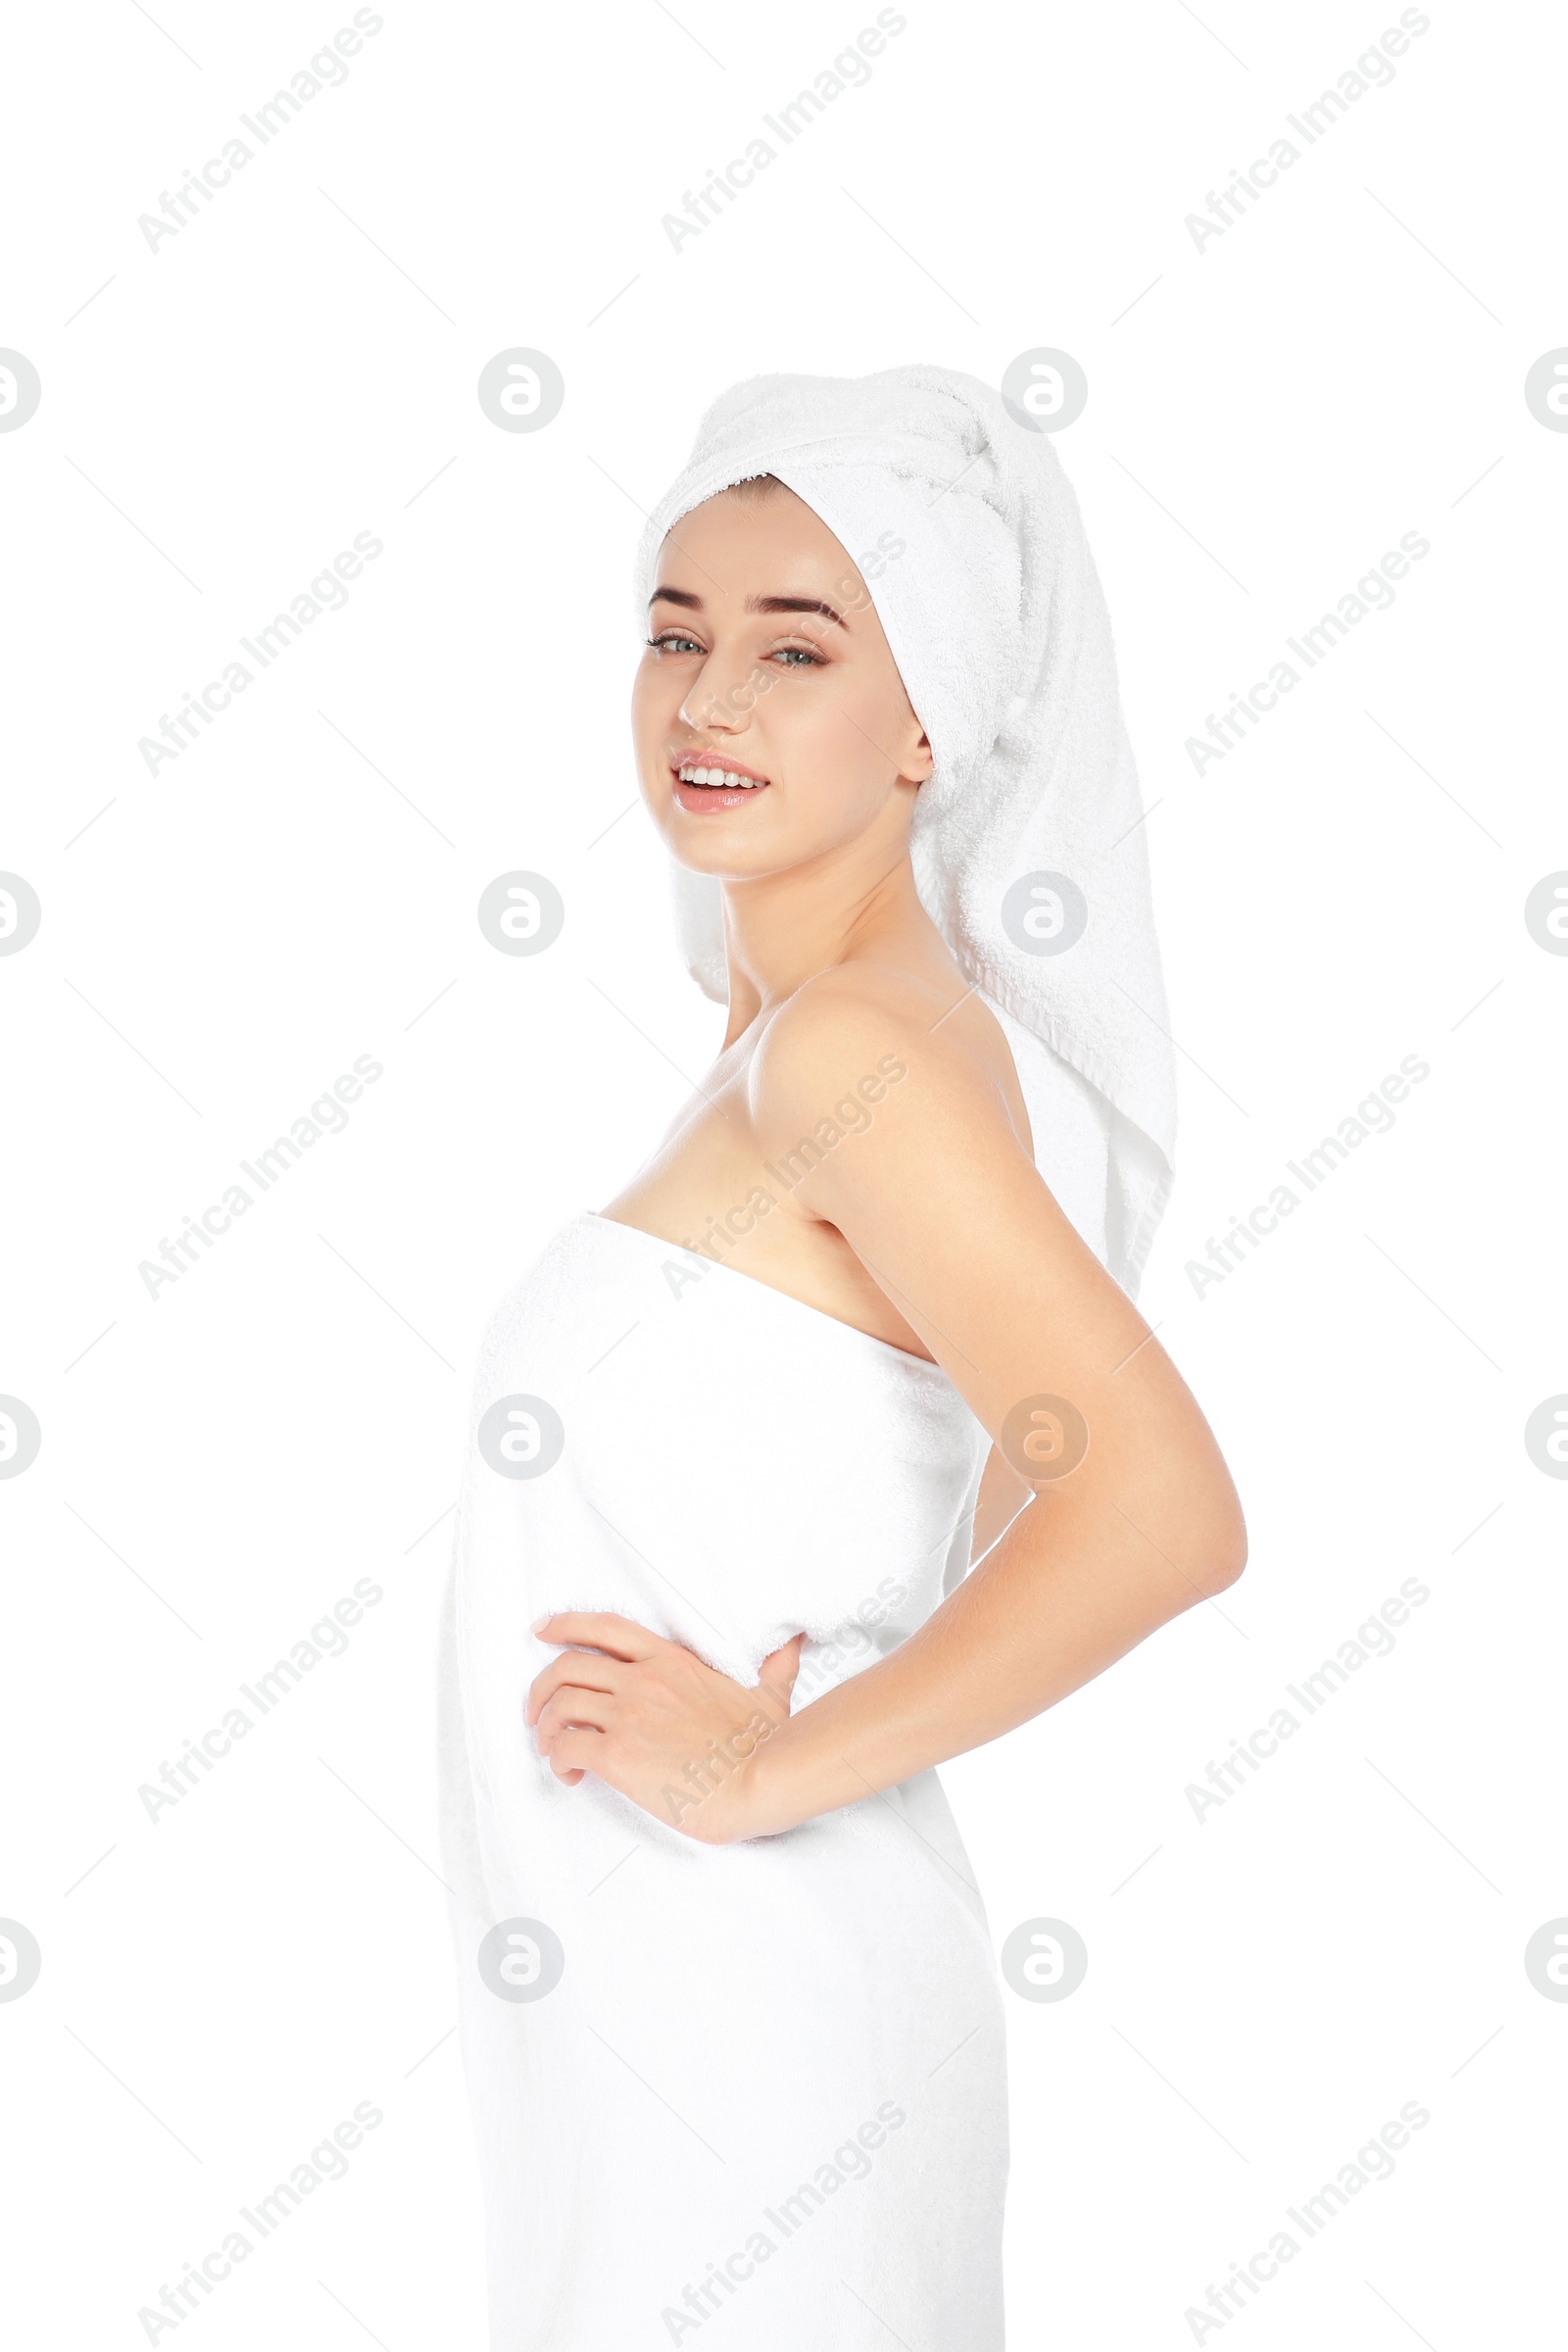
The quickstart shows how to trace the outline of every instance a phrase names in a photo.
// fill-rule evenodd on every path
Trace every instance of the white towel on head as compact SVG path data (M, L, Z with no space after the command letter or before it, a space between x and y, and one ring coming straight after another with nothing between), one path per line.
M1121 1283L1134 1291L1171 1185L1175 1112L1174 1067L1152 906L1138 781L1120 707L1109 620L1075 498L1050 438L1016 422L993 389L956 371L913 365L856 379L780 375L752 378L723 393L703 417L690 463L649 517L636 569L638 612L645 615L662 540L682 514L739 479L772 472L820 515L860 568L936 762L916 801L910 855L919 895L967 977L1000 1017L1016 1060L1042 1174ZM676 868L677 920L688 969L716 1002L727 998L719 882ZM1028 902L1032 877L1066 877L1087 904L1086 927L1059 953L1022 945L1077 904L1051 879L1040 884L1038 924L1022 925L1009 889ZM888 533L903 548L885 561L873 554Z

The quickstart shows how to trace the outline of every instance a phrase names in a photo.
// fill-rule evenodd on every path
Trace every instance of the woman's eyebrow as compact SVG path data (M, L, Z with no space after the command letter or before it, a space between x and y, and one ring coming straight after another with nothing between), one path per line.
M841 615L831 605L823 601L790 596L774 596L747 599L746 610L757 612L817 612L841 626L845 625Z
M747 612L759 613L793 612L813 612L821 614L842 627L846 625L839 612L824 601L801 597L772 596L748 598L744 608ZM661 585L652 593L650 604L663 601L697 612L705 611L704 600L695 593Z

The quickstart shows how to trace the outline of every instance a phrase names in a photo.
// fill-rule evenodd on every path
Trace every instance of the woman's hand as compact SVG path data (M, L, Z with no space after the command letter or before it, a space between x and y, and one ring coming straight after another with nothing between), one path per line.
M541 1671L529 1689L525 1720L537 1728L538 1749L558 1779L574 1787L589 1770L649 1813L701 1842L723 1844L748 1836L747 1805L752 1756L788 1714L804 1635L798 1635L762 1661L758 1686L749 1688L705 1665L692 1651L618 1614L564 1611L538 1620L531 1630L544 1642L572 1645Z

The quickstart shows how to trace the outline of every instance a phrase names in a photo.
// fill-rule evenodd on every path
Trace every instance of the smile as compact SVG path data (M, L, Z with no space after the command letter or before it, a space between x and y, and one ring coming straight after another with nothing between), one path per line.
M677 771L679 779L683 783L705 787L756 789L766 781L743 772L704 765L700 766L684 766Z
M724 754L693 753L671 760L675 801L682 808L694 812L716 812L738 808L769 786L769 779L750 770Z

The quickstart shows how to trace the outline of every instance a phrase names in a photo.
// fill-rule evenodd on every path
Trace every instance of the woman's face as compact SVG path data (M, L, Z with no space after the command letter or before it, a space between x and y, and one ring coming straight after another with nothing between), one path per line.
M760 498L722 492L686 514L663 541L631 711L641 792L669 850L685 866L739 881L777 873L874 832L894 850L906 838L915 790L931 771L933 759L860 574L831 531L802 499L781 485ZM681 780L682 768L734 778L721 783Z

